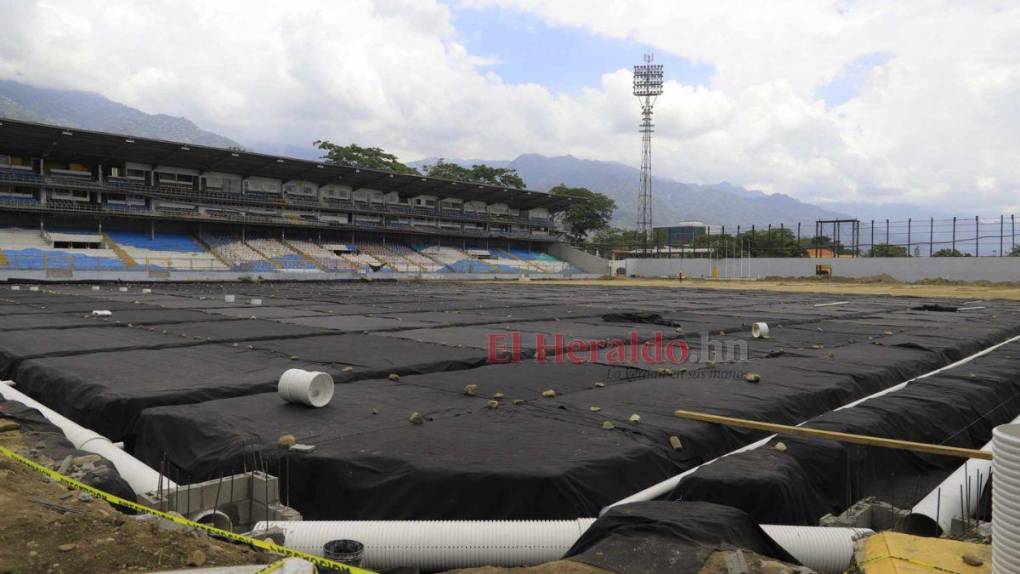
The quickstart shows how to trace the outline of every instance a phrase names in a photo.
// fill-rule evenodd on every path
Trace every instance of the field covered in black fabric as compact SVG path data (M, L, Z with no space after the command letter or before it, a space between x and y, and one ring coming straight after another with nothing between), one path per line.
M1020 333L1020 303L987 302L965 312L916 310L948 300L713 290L502 283L498 284L372 283L214 284L151 285L152 293L72 285L0 293L0 366L22 391L112 440L126 440L137 456L158 468L165 460L198 480L226 473L253 450L288 470L284 480L290 502L309 518L364 519L532 519L594 516L603 506L765 436L759 433L682 420L672 414L679 408L795 425L818 416L816 424L918 440L944 440L925 417L963 424L993 401L1005 402L1012 390L995 369L932 377L883 399L907 401L888 413L833 409L944 365ZM907 492L912 479L919 489L950 469L944 461L887 461L888 452L857 459L832 445L791 440L786 454L769 449L723 460L686 480L674 496L737 506L761 521L808 523L857 495ZM318 410L284 403L275 392L276 379L288 367L327 371L338 383L331 405ZM276 445L282 433L317 447L313 453L294 456ZM978 425L952 439L965 446L981 446L991 428ZM684 351L677 363L642 346L656 340ZM749 326L758 320L770 323L770 339L751 339ZM847 475L846 484L818 482L832 468ZM797 493L785 493L771 481L797 477ZM759 468L760 480L745 484L730 478ZM574 362L555 349L575 341ZM1020 409L1008 406L999 414L1011 420ZM112 311L111 317L91 317L98 308ZM413 412L422 416L422 425L408 422Z

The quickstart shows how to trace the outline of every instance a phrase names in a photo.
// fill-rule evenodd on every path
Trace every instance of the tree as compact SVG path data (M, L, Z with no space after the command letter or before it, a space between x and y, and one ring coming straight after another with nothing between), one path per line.
M473 182L517 189L525 189L525 183L515 169L493 167L482 164L476 164L468 168L451 162L447 162L440 158L434 165L422 167L421 172L424 176L458 181Z
M935 252L930 256L935 257L968 257L972 255L966 254L954 249L947 248L943 248Z
M590 232L606 229L616 207L615 201L603 194L581 187L572 188L560 183L549 191L552 195L573 198L574 202L559 216L566 226L570 237L574 242L581 242L585 240Z
M868 251L867 256L872 257L908 257L909 253L906 247L884 243L875 245Z
M312 144L326 153L321 157L328 164L353 166L368 169L382 170L408 174L417 174L416 170L400 162L396 156L376 147L363 147L356 144L351 144L347 146L340 146L327 140L318 140Z
M594 246L605 249L613 249L632 248L642 243L642 235L639 230L629 229L624 229L613 227L606 227L596 231L591 238L589 243Z
M1009 256L1020 256L1020 244L1016 245L1014 245L1011 251L1010 250Z
M753 231L741 232L739 237L728 234L701 235L692 242L693 247L711 248L715 257L803 257L807 255L805 247L797 242L796 236L792 229L784 228L773 228Z

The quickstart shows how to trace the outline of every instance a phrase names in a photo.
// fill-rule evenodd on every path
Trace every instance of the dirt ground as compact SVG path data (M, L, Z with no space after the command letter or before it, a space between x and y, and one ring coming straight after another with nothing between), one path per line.
M705 288L755 290L832 294L837 295L880 295L959 298L967 301L997 299L1020 300L1020 284L1010 283L992 283L982 282L966 283L942 281L933 281L913 283L901 283L881 277L857 280L843 279L781 279L769 278L753 281L686 279L682 281L671 279L646 279L624 278L586 280L543 280L541 284L587 285L631 287Z
M248 547L212 539L200 532L188 529L168 530L156 520L136 520L105 503L51 481L20 463L0 455L0 574L80 574L124 572L146 572L195 566L218 566L268 563L281 557L251 551ZM0 445L21 454L28 453L29 449L19 429L0 432ZM0 418L0 425L10 424L10 420Z

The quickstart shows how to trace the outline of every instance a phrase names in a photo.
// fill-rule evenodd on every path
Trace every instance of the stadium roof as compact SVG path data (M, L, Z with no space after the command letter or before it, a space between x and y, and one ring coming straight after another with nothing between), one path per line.
M526 209L541 207L556 211L566 208L572 200L542 192L517 189L347 166L258 153L64 127L0 118L0 149L12 154L33 157L56 157L94 163L130 162L293 180L306 180L321 184L337 183L357 188L368 188L411 195L430 194L453 198L506 203L514 207Z

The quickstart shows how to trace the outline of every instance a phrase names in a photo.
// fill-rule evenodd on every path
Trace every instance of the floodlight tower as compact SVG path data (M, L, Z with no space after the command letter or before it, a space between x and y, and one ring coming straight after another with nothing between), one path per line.
M637 96L642 110L642 120L639 131L642 135L642 155L637 226L645 243L653 239L652 212L651 146L651 137L653 132L652 113L657 97L663 93L663 66L653 64L654 56L650 53L644 55L644 65L634 65L633 80L633 94Z

